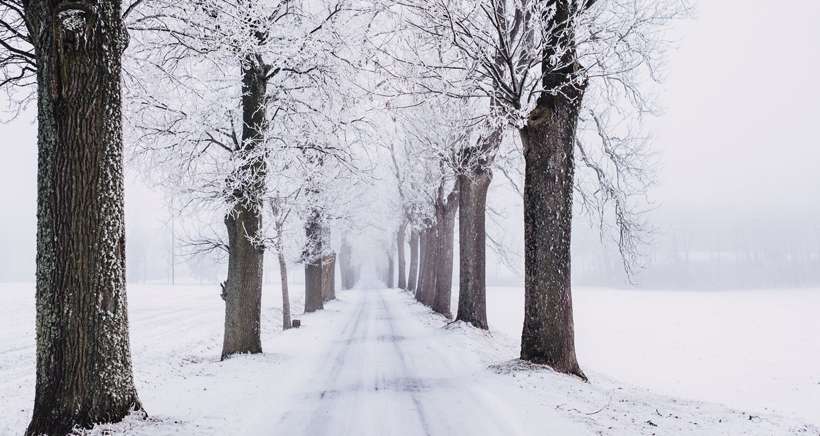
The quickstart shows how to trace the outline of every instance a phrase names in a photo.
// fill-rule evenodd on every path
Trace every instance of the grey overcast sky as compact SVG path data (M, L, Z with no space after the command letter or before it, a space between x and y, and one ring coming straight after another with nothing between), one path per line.
M748 212L794 214L812 213L817 218L820 201L820 151L817 128L820 123L820 3L812 0L701 0L694 20L680 26L682 38L678 49L670 55L662 101L665 111L654 123L655 147L661 154L660 184L653 195L668 213L700 214L717 211L727 218Z
M672 33L679 34L678 48L670 54L661 95L662 116L650 122L661 163L658 185L651 195L657 206L659 219L720 221L724 223L747 220L751 216L766 220L800 220L820 229L820 150L817 133L820 118L820 3L815 0L700 0L695 18L677 26ZM3 199L0 214L0 280L33 280L35 228L36 131L30 113L9 124L0 125L0 141L4 150L0 158L0 184ZM147 236L166 219L160 195L150 192L131 177L126 202L129 229L146 229L135 234Z

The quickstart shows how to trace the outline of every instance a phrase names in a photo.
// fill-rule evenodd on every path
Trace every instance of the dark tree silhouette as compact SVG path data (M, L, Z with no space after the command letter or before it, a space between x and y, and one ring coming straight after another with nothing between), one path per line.
M121 101L121 57L128 41L119 1L71 2L32 0L23 3L24 9L15 11L28 23L28 34L39 35L34 46L37 66L38 137L37 328L37 375L33 416L26 435L65 435L75 426L89 427L96 423L119 421L132 410L141 408L133 380L129 344L127 303L125 287L125 251Z

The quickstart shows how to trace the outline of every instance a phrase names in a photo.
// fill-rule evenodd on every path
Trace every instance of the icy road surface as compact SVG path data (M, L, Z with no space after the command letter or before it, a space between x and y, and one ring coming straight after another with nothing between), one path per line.
M292 290L294 311L304 327L281 332L278 289L266 288L263 297L263 354L238 356L219 362L224 307L215 289L208 287L174 287L131 286L128 293L136 384L149 416L133 415L120 424L98 426L84 435L166 436L193 435L381 436L520 435L525 436L630 435L820 435L820 429L798 419L745 410L734 410L718 404L675 399L615 381L586 367L591 384L516 361L517 341L502 333L489 334L458 323L453 324L416 302L409 293L393 289L343 291L322 311L301 316L301 290ZM7 310L0 319L0 435L21 435L30 417L34 386L33 309L31 294L5 288L0 300Z

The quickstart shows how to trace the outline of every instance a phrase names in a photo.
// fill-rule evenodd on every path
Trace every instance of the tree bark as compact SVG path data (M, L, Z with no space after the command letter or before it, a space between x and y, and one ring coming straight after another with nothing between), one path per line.
M263 251L249 240L248 235L256 235L261 226L261 215L257 212L248 210L240 205L224 219L228 231L229 253L228 277L223 286L223 295L226 305L226 311L222 359L238 353L261 353L261 343L260 330Z
M222 359L238 353L261 353L260 323L261 319L261 297L263 280L264 246L253 241L262 229L262 201L265 191L266 161L254 152L263 145L266 120L266 107L267 69L258 57L250 56L242 64L242 107L243 113L242 146L233 156L243 162L229 185L234 187L231 200L235 204L225 218L229 244L228 276L223 288L223 295L226 305L226 312Z
M584 376L578 364L575 352L571 288L571 258L570 254L572 201L573 155L574 126L573 111L564 108L548 122L542 125L526 127L519 132L525 145L526 162L524 195L525 247L525 316L522 334L521 359L546 364L557 371Z
M414 292L416 289L418 270L419 258L419 232L414 228L412 228L410 236L410 261L408 281L406 289Z
M551 366L556 371L575 375L586 379L577 361L575 350L571 287L571 232L574 167L574 150L577 122L586 84L571 84L566 81L581 69L575 58L574 41L569 22L572 6L568 0L557 1L554 17L555 25L543 55L545 89L563 89L559 94L542 93L536 107L529 115L527 125L520 130L525 156L524 216L525 226L525 316L522 334L521 359ZM560 42L570 48L560 53L553 52ZM562 65L557 70L553 64Z
M455 215L458 210L458 186L448 196L446 200L439 200L436 208L437 212L438 244L438 259L435 266L436 282L432 305L434 311L443 315L448 318L452 318L451 308L454 242L454 233Z
M492 178L491 170L487 169L468 175L459 175L458 182L460 191L459 196L459 246L460 254L458 310L456 320L467 322L478 328L488 329L486 309L486 232L485 223L487 194Z
M280 271L280 275L282 294L282 314L283 330L286 330L292 327L292 323L290 306L289 295L287 271L287 263L284 254L280 251L278 254L278 259Z
M323 302L331 301L335 299L335 255L331 253L322 257L322 290Z
M305 312L308 313L323 309L323 300L321 291L322 283L321 277L322 275L321 259L305 263Z
M308 218L306 225L306 235L309 247L304 257L305 261L305 312L311 312L323 309L322 283L321 226L319 212L314 210Z
M121 421L130 411L142 408L133 381L128 329L128 316L125 283L125 245L121 108L121 56L127 43L119 1L99 0L92 2L60 3L42 0L31 0L23 3L36 54L38 89L38 178L36 304L36 380L33 414L26 435L65 435L75 427L87 428L97 423Z
M406 259L405 258L405 236L407 223L404 219L398 229L396 240L397 244L398 276L397 284L399 289L407 289Z

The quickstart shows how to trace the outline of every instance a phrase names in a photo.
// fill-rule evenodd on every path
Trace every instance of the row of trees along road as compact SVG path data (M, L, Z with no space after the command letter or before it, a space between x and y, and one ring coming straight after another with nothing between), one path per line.
M628 273L636 264L646 225L641 219L640 199L651 181L651 167L639 123L642 116L654 110L640 85L658 78L657 62L666 46L663 36L664 25L688 12L688 5L681 1L583 0L482 0L475 2L452 2L445 0L411 0L391 9L402 32L373 44L390 54L379 68L394 79L379 91L405 101L400 105L418 113L421 104L440 116L436 129L461 129L436 142L426 137L415 139L426 144L446 173L429 183L409 182L396 161L396 148L392 148L398 191L406 211L399 224L398 239L402 247L405 221L412 223L409 285L419 300L449 317L449 290L432 285L437 279L449 283L448 265L452 264L452 225L450 215L459 204L459 305L456 319L487 329L485 268L487 193L496 167L509 178L522 195L524 207L525 320L522 333L521 358L585 378L575 355L570 276L570 238L574 205L600 225L603 237L612 221L616 242ZM510 160L498 160L506 130L517 130L517 144L524 162L523 188L517 183L520 165L509 166ZM462 106L460 122L451 119L453 101ZM446 179L455 179L448 195ZM413 161L414 152L405 150L403 154ZM417 274L415 252L421 252Z
M168 190L193 230L187 244L192 254L217 253L227 256L228 274L221 291L226 307L222 356L261 352L260 307L264 252L269 248L276 250L282 275L284 307L288 308L286 257L299 257L306 266L306 310L317 310L333 295L333 235L343 242L339 260L343 287L351 287L359 274L349 240L366 229L361 192L375 181L388 153L397 183L395 225L387 251L399 251L399 286L414 290L419 300L450 317L455 219L459 220L459 303L455 318L487 329L485 293L486 197L496 168L514 182L524 176L526 313L520 357L584 377L574 355L569 246L573 199L604 227L612 222L627 269L633 265L643 225L634 200L644 192L648 177L642 136L629 121L652 109L638 85L656 77L654 61L665 46L661 27L687 8L674 0L481 0L473 2L410 0L406 2L289 0L135 0L124 5L118 0L0 0L0 82L11 117L36 100L38 126L37 299L37 370L35 404L27 435L65 435L74 428L115 421L142 407L133 382L129 343L124 265L123 156L126 147L148 178ZM509 129L518 130L524 167L503 151ZM405 234L410 233L409 268L405 269ZM282 326L290 326L286 309Z

